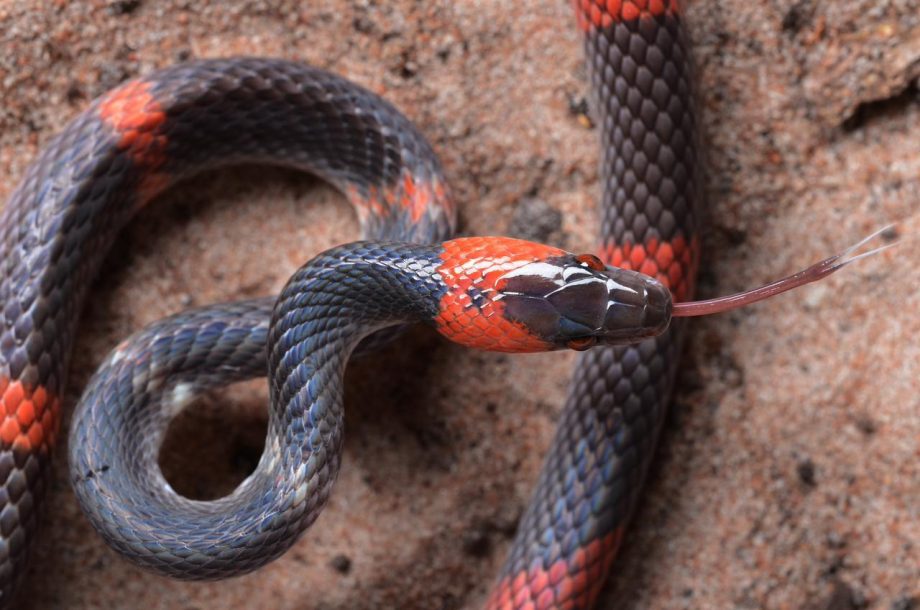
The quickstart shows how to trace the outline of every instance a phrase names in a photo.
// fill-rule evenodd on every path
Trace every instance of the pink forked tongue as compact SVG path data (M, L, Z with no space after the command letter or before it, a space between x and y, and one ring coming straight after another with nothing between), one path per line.
M879 253L897 244L899 236L896 231L896 224L891 224L877 231L841 253L822 260L799 272L761 287L732 295L705 300L674 303L672 317L691 317L708 315L728 311L767 299L779 294L822 279L844 267L859 260ZM892 242L861 253L857 252L868 243L883 234L883 239L893 239ZM894 238L890 237L894 232Z

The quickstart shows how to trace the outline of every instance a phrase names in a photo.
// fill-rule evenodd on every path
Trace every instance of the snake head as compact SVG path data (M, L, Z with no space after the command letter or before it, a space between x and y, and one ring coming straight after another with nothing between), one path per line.
M670 323L672 304L670 291L655 279L640 273L606 266L592 254L574 255L568 254L523 266L507 274L501 292L505 316L525 326L555 348L568 348L581 351L597 345L619 345L635 343L665 331Z
M672 299L669 290L655 279L637 272L605 266L595 255L574 255L558 249L508 238L466 238L446 243L445 264L439 269L448 286L437 321L440 332L454 341L469 346L496 351L521 352L545 351L564 348L584 350L596 345L619 345L635 343L666 331L671 319ZM462 249L453 245L463 241Z

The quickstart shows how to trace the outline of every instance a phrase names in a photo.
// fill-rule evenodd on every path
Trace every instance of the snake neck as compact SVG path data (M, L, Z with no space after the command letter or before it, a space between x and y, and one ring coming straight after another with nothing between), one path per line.
M308 392L308 404L322 395L323 372L334 366L342 370L351 353L360 341L377 330L402 323L433 320L438 313L441 298L446 291L439 269L442 246L375 242L355 242L322 253L294 274L283 291L274 310L272 329L269 339L269 375L274 381L271 389L273 405L287 405L297 393Z

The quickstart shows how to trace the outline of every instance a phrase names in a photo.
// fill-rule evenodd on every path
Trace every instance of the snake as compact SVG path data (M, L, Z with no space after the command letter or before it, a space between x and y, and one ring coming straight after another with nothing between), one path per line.
M70 480L84 514L108 543L131 561L158 573L182 579L218 579L252 571L282 555L315 520L329 497L340 466L344 427L342 375L353 351L410 323L426 322L451 341L472 348L509 352L581 350L554 440L503 567L483 604L491 610L593 607L635 508L672 392L682 340L682 322L671 319L673 303L691 299L699 256L700 164L690 52L681 8L677 0L575 0L601 140L601 228L595 254L573 254L555 247L506 237L456 237L457 209L435 150L405 116L379 96L323 70L287 60L250 57L191 61L126 82L96 100L52 139L28 169L0 215L0 581L0 607L11 607L39 526L54 446L60 434L61 402L79 316L105 254L133 215L167 188L206 169L241 163L282 165L308 171L338 188L356 210L362 240L323 252L297 271L278 296L196 308L154 323L116 346L90 381L75 411L68 442ZM265 449L255 471L229 496L208 502L185 499L173 490L157 466L158 451L171 416L201 393L228 383L268 375L271 404Z

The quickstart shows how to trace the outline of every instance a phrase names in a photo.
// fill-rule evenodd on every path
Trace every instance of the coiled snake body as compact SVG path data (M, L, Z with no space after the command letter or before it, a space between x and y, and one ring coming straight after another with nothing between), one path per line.
M116 233L140 207L177 180L218 164L253 162L289 165L313 172L339 188L356 208L365 241L324 252L294 275L280 297L202 308L153 324L117 347L90 383L76 412L69 444L71 478L82 508L111 545L143 566L180 578L218 578L253 570L281 554L319 514L338 472L343 426L341 377L349 355L362 337L394 324L425 320L454 342L485 349L519 351L593 347L580 357L555 440L505 566L486 604L490 608L590 608L609 569L644 478L671 391L680 343L678 325L669 326L671 300L690 297L697 257L695 210L699 183L689 62L677 3L669 0L576 1L599 112L604 186L599 258L506 238L450 238L455 212L437 159L426 141L399 112L371 93L328 73L291 62L265 59L210 60L177 66L125 84L99 99L52 141L28 171L0 218L0 523L0 602L8 606L28 556L59 425L60 402L76 323L91 280ZM266 449L256 471L230 496L210 503L186 500L172 491L157 467L157 452L174 403L214 386L265 374L267 360L272 404Z

